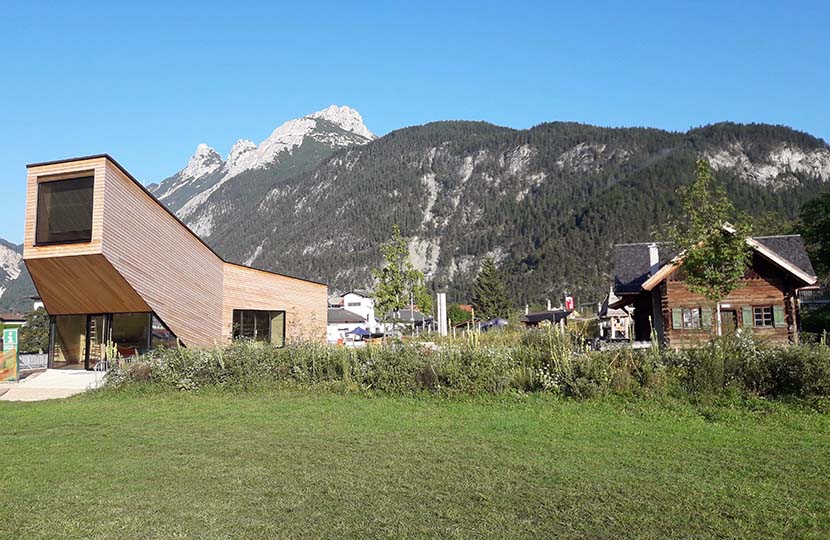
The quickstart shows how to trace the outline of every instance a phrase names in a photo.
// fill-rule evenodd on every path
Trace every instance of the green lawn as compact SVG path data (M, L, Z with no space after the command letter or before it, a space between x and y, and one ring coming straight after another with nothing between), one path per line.
M778 404L754 410L624 401L574 402L541 397L461 400L415 399L280 391L271 394L185 393L121 394L106 392L59 401L30 404L0 402L0 537L5 538L576 538L830 538L830 415Z

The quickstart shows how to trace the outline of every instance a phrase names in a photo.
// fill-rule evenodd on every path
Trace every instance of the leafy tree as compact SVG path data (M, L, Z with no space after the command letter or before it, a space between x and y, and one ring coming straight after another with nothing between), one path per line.
M20 352L30 352L47 351L49 344L49 318L46 312L43 308L39 308L26 316L26 323L18 330L18 348Z
M830 193L825 193L803 205L800 216L800 231L813 264L818 274L826 281L830 278Z
M390 242L383 244L380 248L384 263L382 268L372 270L372 275L378 281L372 296L375 301L375 308L379 317L384 318L391 311L396 311L407 308L412 304L423 313L430 313L432 309L432 301L431 296L425 284L425 279L423 273L414 268L409 260L407 245L401 234L400 229L396 223L393 227L393 236Z
M680 208L669 220L666 230L667 236L677 252L682 254L685 283L688 288L713 302L719 302L738 286L739 282L744 276L750 260L751 252L745 240L751 231L748 219L736 211L723 186L714 181L707 161L701 158L697 163L697 177L691 184L678 189ZM728 223L733 228L724 230Z
M448 316L451 324L453 325L471 320L472 316L470 312L466 310L461 308L458 304L451 304L448 309Z
M498 317L507 317L510 308L510 304L503 276L490 257L483 261L482 267L473 285L473 306L478 317L482 319L492 319Z

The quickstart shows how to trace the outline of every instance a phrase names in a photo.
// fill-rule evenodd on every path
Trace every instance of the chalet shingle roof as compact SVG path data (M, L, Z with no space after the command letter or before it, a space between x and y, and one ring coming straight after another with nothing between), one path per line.
M614 290L615 294L634 293L640 291L642 284L648 279L650 270L649 259L649 243L637 243L633 244L618 244L614 246ZM815 272L810 261L800 235L783 235L779 236L759 236L753 238L805 273L815 276ZM659 266L663 266L675 256L675 252L665 243L658 243Z
M638 292L644 282L648 279L650 270L649 257L649 243L637 243L633 244L617 244L614 248L614 290L616 294L634 292ZM670 261L675 254L666 243L658 243L658 251L659 263L661 267Z
M804 272L815 277L816 273L811 263L800 235L781 235L779 236L773 236L753 237L757 241L773 251L786 260Z

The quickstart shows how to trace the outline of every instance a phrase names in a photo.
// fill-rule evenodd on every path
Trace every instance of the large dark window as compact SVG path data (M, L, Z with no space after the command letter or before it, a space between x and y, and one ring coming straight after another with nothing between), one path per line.
M285 329L285 311L236 310L233 311L233 339L243 338L252 339L258 341L266 341L280 347L284 345Z
M37 218L36 229L36 244L78 243L91 241L92 229L93 195L94 178L90 176L81 178L43 182L38 184Z

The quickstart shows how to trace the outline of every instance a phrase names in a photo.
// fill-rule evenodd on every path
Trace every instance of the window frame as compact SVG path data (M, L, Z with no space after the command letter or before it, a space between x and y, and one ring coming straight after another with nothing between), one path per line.
M34 242L35 247L60 245L71 244L88 244L92 242L94 229L95 181L95 176L93 171L85 171L68 177L38 179L35 206L36 217L35 221ZM89 233L88 237L59 240L41 240L40 237L42 219L48 219L49 212L44 212L45 203L42 203L43 186L51 187L57 184L80 181L87 181L91 182L90 191ZM49 228L47 222L45 234L49 237Z
M775 328L774 311L774 306L770 305L759 305L761 306L752 305L752 314L753 328L760 328L764 329L771 328ZM758 316L756 312L758 310L768 310L768 324L758 324ZM766 323L767 318L765 312L761 312L762 322Z
M233 340L242 339L252 339L258 342L265 342L275 347L280 348L284 347L286 343L286 332L287 310L249 309L234 309L232 315L232 328L231 337ZM268 315L267 338L261 340L257 336L257 332L256 317L264 313ZM274 335L272 331L272 326L275 318L282 315L281 344L274 343ZM246 323L246 314L249 316L253 315L254 321L254 336L243 335L242 331Z
M702 312L700 307L681 307L681 314L682 330L699 330L703 329ZM687 325L687 312L690 316L692 325Z

